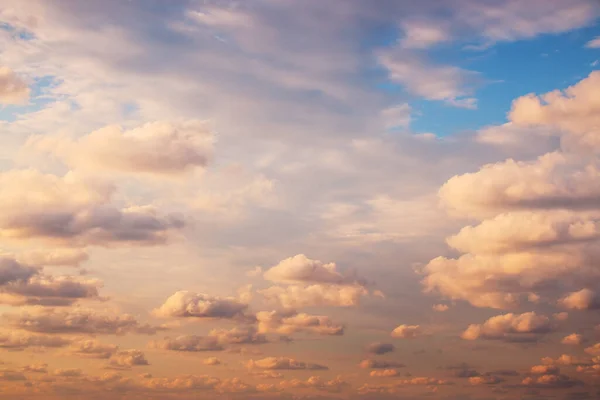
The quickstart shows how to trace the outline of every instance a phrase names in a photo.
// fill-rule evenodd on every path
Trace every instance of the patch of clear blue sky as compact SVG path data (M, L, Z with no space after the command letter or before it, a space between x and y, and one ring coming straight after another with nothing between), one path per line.
M531 39L499 43L483 51L463 50L464 44L459 43L449 47L436 48L428 52L428 57L434 62L443 65L453 65L466 69L480 72L484 82L476 91L475 96L478 100L478 108L474 110L456 108L441 102L413 98L410 102L415 114L411 126L415 132L430 132L440 136L444 136L477 129L484 126L504 123L512 102L515 98L530 93L544 93L557 89L563 89L588 76L590 72L596 69L600 70L600 64L593 66L594 61L600 60L600 49L589 49L584 47L588 41L600 35L600 23L589 27L558 35L544 35ZM378 88L393 96L403 92L401 86L386 82L378 84ZM389 36L384 40L389 43Z

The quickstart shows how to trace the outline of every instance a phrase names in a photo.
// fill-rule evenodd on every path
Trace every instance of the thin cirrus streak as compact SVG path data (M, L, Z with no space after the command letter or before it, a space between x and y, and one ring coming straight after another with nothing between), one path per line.
M130 1L0 0L0 388L0 400L227 399L581 399L598 399L600 376L600 269L600 160L600 3L594 0L429 0L183 1Z

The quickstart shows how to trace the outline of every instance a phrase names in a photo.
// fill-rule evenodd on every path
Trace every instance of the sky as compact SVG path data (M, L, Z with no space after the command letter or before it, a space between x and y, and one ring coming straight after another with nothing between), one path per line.
M103 0L0 0L0 400L348 399L353 400L592 400L600 397L600 60L600 3L595 0Z

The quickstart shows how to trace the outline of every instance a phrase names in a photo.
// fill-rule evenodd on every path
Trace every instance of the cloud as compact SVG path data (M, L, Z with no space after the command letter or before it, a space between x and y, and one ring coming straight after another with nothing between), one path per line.
M592 290L586 289L582 289L582 290L575 292L569 294L559 300L559 304L566 308L570 309L589 310L596 309L600 308L600 296Z
M4 318L12 327L32 332L54 334L110 334L119 335L129 333L147 334L152 335L164 328L156 327L145 324L141 324L132 315L126 314L117 315L103 314L90 309L77 308L62 310L39 307L33 307L18 314L5 314Z
M196 293L188 291L178 291L168 298L162 306L155 310L155 314L164 317L195 318L217 318L228 319L244 317L249 304L232 297L223 298L200 293Z
M395 50L380 54L379 61L389 72L390 79L403 85L409 93L431 100L442 101L454 106L466 108L476 108L476 100L469 96L473 93L473 89L480 79L478 73L447 65L437 65L431 64L416 55L405 51Z
M27 378L22 372L6 369L2 370L0 370L0 380L3 381L25 381L28 379Z
M103 286L99 280L80 277L66 276L60 276L56 277L43 275L31 276L27 281L15 282L0 288L1 292L7 296L0 296L0 302L13 305L69 305L81 299L99 299L98 287Z
M111 356L108 364L110 368L123 369L129 369L134 366L145 366L150 364L145 357L144 353L139 350L135 350L122 350L118 351Z
M493 317L482 324L472 324L465 330L461 336L463 339L470 340L482 339L491 340L501 340L509 342L523 342L536 341L543 335L554 331L556 328L553 323L548 317L531 312L520 314L516 314L510 313Z
M118 346L111 344L107 344L101 343L95 340L81 340L72 343L68 349L69 353L78 356L85 358L102 359L109 359L113 354L117 352Z
M12 259L8 258L0 258L0 285L3 286L11 283L20 281L27 280L33 276L38 273L38 269L25 265L23 265Z
M571 345L579 345L583 343L583 339L582 335L574 333L564 337L561 341L562 344Z
M590 48L600 48L600 37L597 37L591 40L586 43L585 47Z
M58 369L55 369L52 373L52 375L62 377L80 377L83 375L83 371L81 369L77 368L62 368Z
M449 306L445 304L437 304L431 307L435 311L440 312L444 312L448 310L449 308Z
M380 355L392 352L395 350L395 346L393 344L389 343L384 343L376 342L368 345L366 349L368 353L376 354Z
M345 388L351 386L340 377L327 381L322 378L318 376L311 376L305 381L297 379L293 379L288 381L281 381L278 386L282 389L287 389L310 388L328 392L335 393L341 392Z
M204 365L214 366L222 364L221 363L221 362L218 358L214 357L210 357L203 360L203 362Z
M27 146L40 151L47 152L63 160L71 168L92 171L116 172L130 174L147 174L167 176L183 173L194 168L206 166L212 157L213 147L213 136L205 122L191 120L190 121L174 122L166 121L150 122L130 130L115 125L102 128L75 140L63 137L45 135L35 136L29 139Z
M379 360L365 359L359 363L359 366L364 369L382 369L401 368L406 366L401 363L393 361Z
M574 86L540 95L529 94L516 99L509 114L510 123L518 127L531 127L549 130L561 139L560 149L547 153L528 161L507 160L485 165L477 172L454 176L441 187L439 194L442 202L451 213L480 220L478 225L465 227L457 234L448 238L448 245L464 254L452 259L443 257L432 259L423 270L427 277L423 281L426 291L436 291L452 299L463 299L478 307L514 308L525 300L552 301L564 298L559 303L564 303L567 298L563 291L571 292L569 307L583 307L582 301L591 301L589 291L574 292L597 281L592 261L597 256L599 247L598 223L600 215L597 205L600 195L598 189L599 166L595 156L597 148L595 129L600 104L594 95L600 86L600 73L594 72Z
M411 114L412 108L407 102L402 104L398 105L387 108L381 111L381 115L384 120L384 123L387 129L400 128L408 128L410 124L411 120Z
M593 356L600 356L600 343L597 343L592 346L586 348L585 351L587 353L592 355Z
M82 263L88 260L89 256L87 252L81 249L61 248L55 248L53 249L47 249L27 252L22 254L18 254L16 257L18 261L29 265L48 266L70 266L77 267Z
M421 327L418 325L406 325L402 324L395 328L391 333L392 337L408 339L413 339L422 335L423 333Z
M469 383L473 385L492 385L501 383L505 381L506 380L498 376L492 375L486 375L484 376L474 376L469 378Z
M409 49L426 49L434 46L452 39L447 26L437 21L416 20L406 20L401 22L401 27L403 31L403 36L399 43L402 48Z
M209 332L209 337L213 337L220 343L225 345L232 344L263 344L268 342L264 334L263 336L264 331L251 327L240 328L236 327L229 330L225 329L214 329Z
M572 149L585 152L598 151L600 145L595 128L598 119L597 113L600 108L600 102L594 95L600 86L600 71L592 71L589 76L563 91L557 90L538 96L532 94L520 97L513 102L509 117L516 124L526 126L537 126L560 129L561 133L562 147L568 150Z
M298 255L285 259L275 266L267 270L263 275L265 279L276 282L295 283L317 283L338 284L345 283L346 279L337 271L335 263L324 263L318 260L311 260L303 254Z
M328 316L317 316L304 313L298 313L295 311L291 310L289 311L261 311L256 314L256 318L258 322L258 331L264 333L276 333L285 335L289 335L298 332L302 332L313 333L323 335L343 335L344 331L344 326L333 322Z
M24 366L21 368L22 372L40 373L44 374L48 372L48 368L47 370L48 365L44 363L39 363L35 364L31 364Z
M20 331L14 330L7 333L0 333L0 348L8 349L21 350L32 347L49 348L57 348L66 346L70 344L71 340L59 336L51 335L38 335Z
M561 374L553 375L555 374L547 374L535 377L528 377L522 380L522 385L524 386L540 388L569 388L583 384L582 382Z
M299 308L315 306L329 306L348 307L358 305L361 297L368 295L368 291L363 287L358 285L352 286L348 286L317 284L303 286L301 285L290 285L286 287L274 286L257 292L264 296L267 301L274 302L286 308Z
M37 238L70 245L104 245L112 243L151 244L160 244L166 242L169 231L179 229L184 225L181 219L175 216L160 217L152 207L129 207L120 209L110 206L109 202L114 189L109 185L83 178L77 174L69 173L62 177L43 173L33 170L12 170L0 173L0 184L3 188L0 198L0 236L15 239L28 239ZM31 188L36 188L37 196L32 193Z
M369 375L372 377L395 377L399 375L398 371L394 369L384 369L382 370L377 370L371 371Z
M258 360L251 360L246 364L248 368L253 369L278 370L327 370L328 368L322 365L312 363L308 363L285 357L269 357Z
M189 352L218 351L224 350L223 346L216 337L192 335L183 335L173 338L166 337L164 340L152 342L152 347L167 350Z
M0 67L0 103L7 104L16 104L18 105L26 103L30 94L30 90L27 84L8 67L2 66L4 67Z

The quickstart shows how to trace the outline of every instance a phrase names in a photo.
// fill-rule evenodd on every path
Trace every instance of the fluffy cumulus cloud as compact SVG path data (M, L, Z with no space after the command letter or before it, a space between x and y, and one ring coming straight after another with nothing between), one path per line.
M154 208L134 206L119 209L109 203L114 190L111 185L84 177L71 172L61 177L30 170L13 170L0 173L0 185L4 188L0 196L0 236L15 239L44 239L71 245L78 245L122 243L154 244L165 242L170 231L182 227L183 221L177 216L160 217Z
M193 318L219 318L228 319L244 317L248 304L241 299L230 297L220 297L186 291L179 291L170 296L159 308L154 311L156 315L164 317Z
M337 284L345 282L345 278L337 271L335 263L323 263L322 261L310 259L303 254L300 254L283 260L278 264L268 269L264 274L265 279L276 282L290 282L295 283L299 282L320 283L332 283Z
M135 333L152 335L164 328L141 323L133 316L128 314L114 315L95 311L91 309L79 308L73 308L61 310L57 309L40 307L33 307L16 314L6 314L4 318L10 326L32 332L51 334L118 334Z
M269 357L257 360L251 360L246 364L248 368L254 369L277 370L327 370L329 367L314 363L308 363L290 358L286 357Z
M284 335L289 335L298 332L304 332L325 335L342 335L344 332L344 326L333 322L328 316L317 316L304 313L299 313L293 311L261 311L256 314L256 318L258 322L258 331L266 333L276 333Z
M108 126L74 140L69 138L45 135L33 137L28 142L29 147L50 153L65 161L72 168L99 171L119 172L133 174L173 175L182 173L193 168L206 166L212 156L213 136L205 122L193 121L171 122L165 121L148 123L127 131L118 126Z
M4 104L25 104L29 97L30 90L26 82L21 78L12 70L8 67L2 66L0 69L0 102Z
M353 274L344 275L337 271L336 263L323 263L322 261L310 259L302 254L283 260L275 266L267 270L263 275L265 279L283 284L279 286L273 286L258 291L267 301L291 309L315 306L339 306L344 307L357 305L362 296L367 296L370 292L364 287L365 280Z
M391 336L393 337L407 339L413 339L422 335L423 333L422 328L418 325L408 325L402 324L397 327L391 332Z
M512 314L512 313L496 316L489 319L482 324L471 324L462 334L462 338L468 340L484 339L491 340L501 340L511 342L521 342L534 341L538 340L540 336L554 331L556 327L552 320L545 316L536 314L535 311L521 314Z
M529 161L508 160L483 166L479 171L453 177L443 185L439 192L443 204L451 213L480 220L478 225L468 226L447 240L450 246L463 254L456 258L439 257L430 261L424 269L426 276L423 282L427 291L436 291L449 298L466 300L478 307L509 308L516 307L525 300L559 301L568 308L595 308L595 294L585 287L599 281L593 261L600 249L598 231L600 210L597 206L600 195L598 188L600 166L597 162L598 112L600 106L596 94L600 87L600 73L594 71L590 76L564 91L555 91L540 96L532 95L523 96L514 101L509 116L511 123L517 126L544 129L561 139L561 148ZM558 287L569 292L559 292Z

